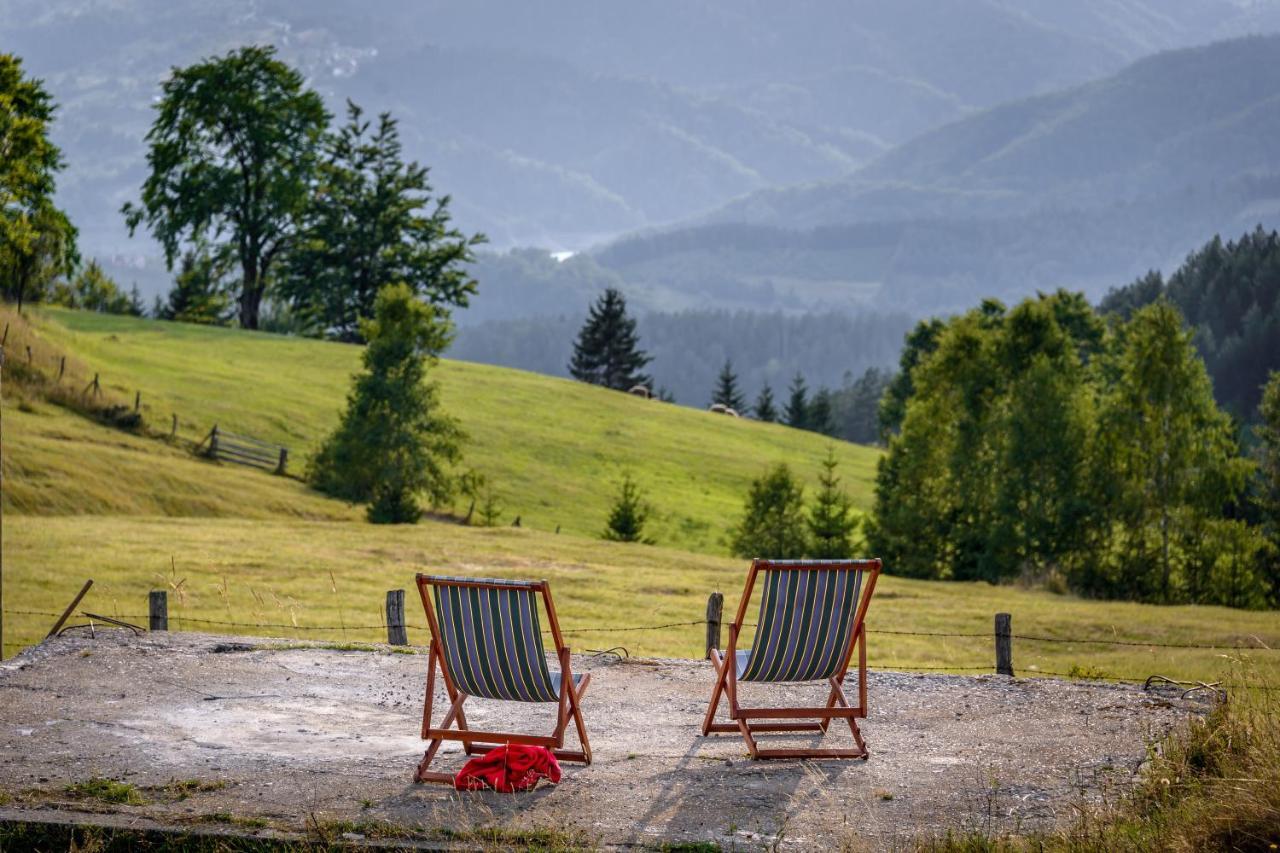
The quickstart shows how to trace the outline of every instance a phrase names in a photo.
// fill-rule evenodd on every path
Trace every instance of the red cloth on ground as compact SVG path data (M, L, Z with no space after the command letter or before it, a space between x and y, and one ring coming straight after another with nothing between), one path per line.
M546 747L517 744L508 744L494 749L483 755L471 759L464 765L455 778L455 788L459 790L478 790L487 788L506 793L532 789L544 777L553 784L560 782L561 772L557 759Z

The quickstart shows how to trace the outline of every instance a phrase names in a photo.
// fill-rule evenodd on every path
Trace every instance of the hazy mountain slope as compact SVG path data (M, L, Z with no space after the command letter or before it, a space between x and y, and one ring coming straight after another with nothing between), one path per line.
M1165 53L1139 62L1117 75L1069 90L1007 104L928 133L901 146L846 179L761 192L736 200L699 225L622 240L596 253L597 261L632 282L658 281L693 292L747 290L769 280L812 304L865 302L922 312L954 309L986 294L1011 298L1056 285L1082 288L1096 296L1152 267L1169 267L1217 231L1233 233L1280 220L1280 150L1271 143L1280 127L1280 35L1222 42L1206 47Z
M344 0L229 0L212 6L187 0L9 0L0 7L0 48L22 54L30 71L45 78L62 108L54 133L69 158L59 197L81 228L84 248L94 254L156 255L149 239L127 241L117 209L138 191L152 96L168 69L249 42L272 42L338 107L351 95L372 110L391 109L402 118L407 154L432 166L436 185L453 195L460 226L489 233L498 247L535 243L575 249L631 229L685 219L764 186L837 178L911 136L1001 101L1074 84L1111 71L1152 50L1197 42L1213 31L1245 32L1274 25L1277 0L1246 4L1223 0L1181 0L1156 6L1142 0L1081 0L1067 13L1050 1L808 0L794 4L663 0L641 4L576 0L550 6L505 0L462 2L391 0L365 6Z

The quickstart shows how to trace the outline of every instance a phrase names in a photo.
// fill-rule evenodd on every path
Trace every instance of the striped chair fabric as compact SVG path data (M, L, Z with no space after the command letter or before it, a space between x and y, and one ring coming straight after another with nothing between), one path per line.
M549 673L541 637L537 590L524 585L511 584L509 588L494 589L448 584L447 579L433 578L437 618L443 641L443 660L452 681L464 693L482 698L531 702L558 702L560 673Z
M737 676L739 680L759 682L788 682L826 680L841 671L849 644L862 583L863 570L812 569L767 570L753 649L737 652Z

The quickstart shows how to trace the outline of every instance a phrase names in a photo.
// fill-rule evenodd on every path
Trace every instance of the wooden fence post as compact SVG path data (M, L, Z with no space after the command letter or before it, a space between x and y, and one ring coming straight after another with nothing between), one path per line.
M722 614L723 604L723 595L719 592L713 592L708 599L706 614L706 646L705 659L710 659L711 650L720 648Z
M65 356L60 356L60 363L58 375L58 381L60 382L63 378L65 370Z
M215 424L212 429L209 438L209 446L208 455L212 458L216 458L218 451L218 426Z
M171 440L175 439L178 427L178 417L175 412L172 415L172 424L170 436Z
M154 590L149 592L149 630L154 631L168 631L167 605L167 592L163 590Z
M278 475L284 475L286 472L288 457L288 453L287 448L281 447L279 451L279 458L277 467L274 473Z
M45 640L56 635L70 616L75 608L84 597L93 585L93 581L89 579L84 584L79 592L63 612L57 621L46 636Z
M404 617L404 604L405 590L387 590L386 597L386 620L389 645L408 646L407 634Z
M135 394L134 412L140 411L141 392L138 389Z
M26 348L27 361L29 365L32 363L33 359L32 349L31 349L30 345L27 345Z
M995 636L996 672L1003 675L1014 676L1011 644L1012 639L1011 628L1011 613L996 613L995 618Z

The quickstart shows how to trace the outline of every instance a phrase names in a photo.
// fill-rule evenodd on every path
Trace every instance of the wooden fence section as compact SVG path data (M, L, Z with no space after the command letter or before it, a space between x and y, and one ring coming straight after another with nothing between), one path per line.
M206 438L197 449L204 445L203 453L210 458L226 461L267 470L280 475L287 474L288 451L285 447L269 443L253 437L222 431L216 424Z

